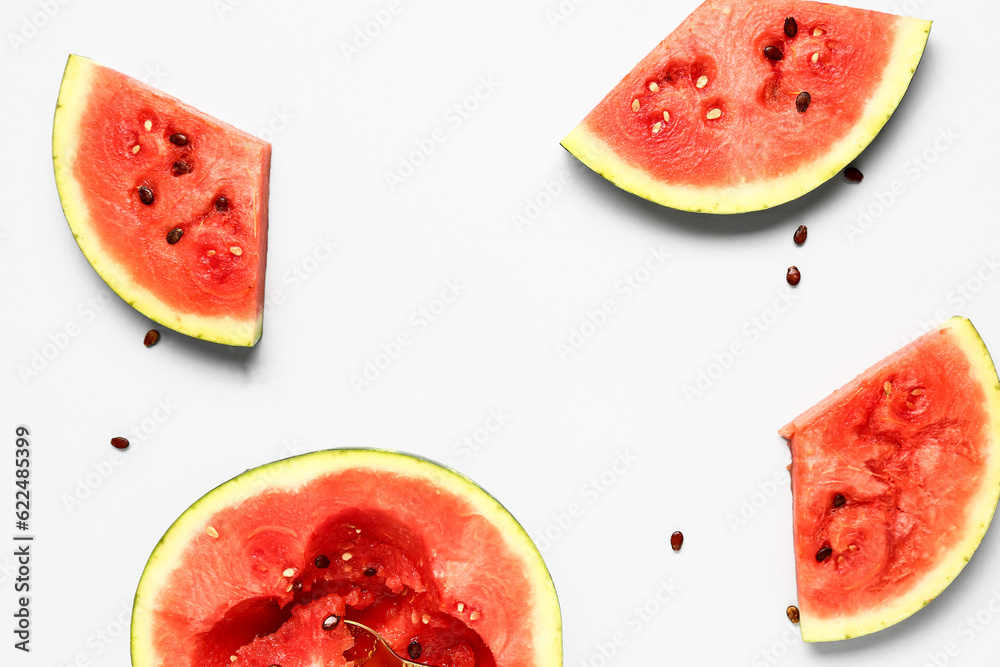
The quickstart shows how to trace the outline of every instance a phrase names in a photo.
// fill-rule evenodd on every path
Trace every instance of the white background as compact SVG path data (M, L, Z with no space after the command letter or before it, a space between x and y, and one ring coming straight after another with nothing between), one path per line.
M14 427L25 424L32 432L33 652L13 650L13 546L0 548L0 633L4 665L128 665L127 613L146 558L171 521L204 492L250 467L300 452L340 446L373 446L405 450L452 464L500 499L542 545L563 605L565 664L894 665L996 665L1000 631L1000 533L994 528L960 579L915 618L871 637L823 646L803 645L784 610L795 601L786 446L775 430L857 373L947 315L968 315L994 351L1000 351L996 161L997 4L933 0L868 0L866 7L935 19L928 49L900 109L856 164L866 176L859 186L838 177L798 201L764 212L723 218L681 213L634 198L581 167L558 142L635 63L695 7L694 1L579 0L501 3L402 0L384 28L368 24L388 1L275 3L262 0L209 0L163 3L9 0L0 9L3 143L0 237L2 444L0 459L0 541L13 545ZM111 294L78 250L60 209L49 157L52 113L67 53L86 54L273 142L266 333L250 352L204 343L168 331L153 349L140 342L152 323ZM413 341L360 392L350 380L403 332ZM607 298L617 309L575 354L557 352ZM438 128L445 139L393 190L385 179ZM644 264L653 248L670 256L629 299L615 287ZM461 294L426 328L416 323L452 281ZM700 396L684 396L701 372L715 376ZM350 55L343 51L366 26L376 35ZM117 460L108 440L122 433L133 443ZM791 291L783 278L791 263L802 269L802 283ZM670 552L668 535L679 528L687 538L682 552ZM601 654L617 632L624 640L609 661ZM810 228L803 248L791 241L800 223ZM462 449L463 439L477 437L479 450ZM519 230L514 215L534 218Z

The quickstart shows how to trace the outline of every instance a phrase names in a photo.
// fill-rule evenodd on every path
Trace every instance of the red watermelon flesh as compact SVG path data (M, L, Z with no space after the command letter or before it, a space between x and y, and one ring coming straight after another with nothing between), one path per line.
M819 2L776 0L754 1L708 0L652 50L561 143L580 160L624 189L657 202L680 209L720 213L748 211L783 203L816 187L854 158L874 137L899 103L922 53L931 24L925 21Z
M79 56L69 56L54 123L53 145L56 179L66 218L82 251L104 280L127 302L161 324L196 337L234 345L253 345L260 336L264 297L270 144L213 118L141 82Z
M980 542L996 508L1000 491L1000 385L988 352L968 319L956 318L891 355L780 430L790 440L794 538L801 628L806 641L843 639L873 632L906 618L938 595L966 564Z
M374 628L400 656L409 656L412 643L419 646L419 663L444 667L544 667L561 664L558 605L545 567L527 536L498 504L467 480L427 462L395 454L362 450L334 450L277 463L244 474L205 496L176 522L152 554L137 593L133 622L132 654L134 667L224 667L228 665L344 665L359 651L339 620L350 619ZM339 618L336 628L323 630L323 621L333 614Z

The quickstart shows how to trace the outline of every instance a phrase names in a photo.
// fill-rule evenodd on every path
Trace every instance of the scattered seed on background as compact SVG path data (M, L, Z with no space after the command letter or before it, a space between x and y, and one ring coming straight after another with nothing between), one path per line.
M832 554L832 548L828 546L825 546L818 550L815 557L818 562L822 562L829 558Z
M670 120L670 116L669 112L665 110L663 113L663 118L664 122L669 122Z
M794 624L798 624L800 620L800 616L798 608L793 605L789 605L786 610L786 614L789 620Z
M314 560L314 566L319 569L324 569L328 568L330 564L330 560L327 556L323 555L318 555Z
M792 17L786 17L784 21L784 34L789 38L795 38L798 29L796 20Z
M652 134L656 134L660 132L662 128L662 122L658 121L652 127Z
M141 145L137 144L132 147L131 151L133 154L137 154L141 149Z
M152 121L147 119L144 123L144 129L147 131L151 131L152 127Z
M650 82L648 87L651 92L657 92L659 89L658 83L654 82Z
M179 146L184 146L188 144L188 140L187 136L181 133L177 133L170 135L169 140L172 144Z
M150 205L154 202L155 198L153 191L149 187L145 185L138 186L138 194L141 202L146 205Z
M243 252L241 248L237 246L233 246L229 248L229 249L232 254L236 256L240 256ZM349 557L344 559L346 560L350 557L348 556Z
M183 234L183 230L179 228L175 228L169 232L166 237L167 242L172 245L176 244L181 238Z
M814 52L811 57L810 59L812 63L814 63L818 62L820 56L819 52Z
M833 508L838 508L842 506L846 503L846 497L839 493L834 496L833 503Z
M706 116L707 119L712 120L718 119L722 115L722 111L718 108L714 108L708 112Z
M638 99L634 99L632 102L631 107L633 111L638 111L640 108L640 103Z
M218 539L219 535L218 531L212 526L208 526L205 531L208 536L214 539Z
M336 615L331 614L325 618L322 622L322 629L328 631L336 628L340 621L340 617Z
M788 268L786 275L786 280L788 284L794 286L800 283L801 277L800 272L795 265Z
M670 537L670 544L673 551L678 552L681 548L683 544L684 538L682 531L675 531Z
M804 225L800 225L796 230L793 237L794 242L798 245L802 245L806 241L807 235L807 227Z
M408 644L407 652L411 660L418 660L422 652L422 647L420 643L415 639Z
M795 102L797 112L803 113L807 110L810 104L811 100L811 95L805 91L801 91L797 96Z
M128 448L130 444L127 438L118 436L111 438L110 444L118 449L124 449Z
M160 333L155 329L150 329L145 335L143 340L143 344L148 348L153 346L159 341L160 337Z
M886 381L883 386L884 394L886 397L890 396L892 390L892 386L891 382L887 381Z
M766 58L772 61L779 61L783 59L783 55L780 49L772 45L764 46L763 52Z
M472 611L469 616L469 620L472 621L477 621L480 617L480 615L478 611Z
M813 36L820 36L826 33L825 32L825 31L820 28L815 28L813 31Z
M847 167L844 172L844 176L849 182L858 183L862 181L864 177L863 173L858 169L854 167Z
M705 75L701 75L698 79L696 83L696 87L700 89L705 87L708 82L708 77Z
M214 206L217 211L222 212L228 210L229 204L228 199L224 195L220 195L215 201Z

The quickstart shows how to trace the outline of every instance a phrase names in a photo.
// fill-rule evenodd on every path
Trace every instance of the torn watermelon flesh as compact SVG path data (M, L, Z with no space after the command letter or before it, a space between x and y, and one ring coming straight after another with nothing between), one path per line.
M987 398L966 356L943 331L927 335L870 370L859 379L782 430L784 437L791 438L793 511L799 603L802 612L817 618L849 617L878 608L886 600L898 599L914 587L919 577L937 566L950 548L966 539L970 510L978 509L975 500L982 492L990 444L988 413L983 408ZM816 556L827 547L830 554L821 560Z
M172 664L226 667L236 655L239 665L284 665L281 656L308 655L310 659L287 664L307 664L330 653L327 637L341 654L354 640L340 632L315 631L332 609L377 631L399 655L407 656L411 641L421 644L419 663L444 667L496 667L496 659L480 632L484 629L491 640L530 651L530 640L502 635L506 627L526 623L531 613L529 607L500 609L493 604L498 598L528 600L532 595L527 581L507 573L516 569L505 554L492 551L490 535L496 534L473 512L433 517L438 531L432 548L394 515L382 510L357 508L369 505L371 484L397 486L388 475L375 482L369 472L347 471L282 498L261 498L221 511L210 519L218 539L206 534L184 556L158 600L156 655L183 657ZM464 582L451 576L442 584L443 573L435 570L433 562L469 560L467 544L451 544L450 538L477 535L473 562L463 567ZM427 489L403 497L393 496L394 505L417 501ZM488 634L499 627L500 637ZM313 634L324 641L314 645ZM501 581L491 571L502 572ZM322 664L347 665L346 661Z
M870 98L882 83L880 75L892 56L899 16L816 2L796 2L791 10L785 2L737 3L727 0L704 3L628 74L582 122L624 160L659 180L680 185L721 187L771 179L792 173L822 156L837 141L847 136L861 119ZM799 29L793 38L784 34L784 21L791 11ZM796 98L801 91L810 92L811 100L805 113L796 110ZM764 55L765 46L777 47L784 57L775 62ZM708 118L716 108L722 115Z
M270 145L218 121L174 99L111 69L95 65L91 69L93 78L79 128L82 145L73 164L72 175L84 189L87 209L101 252L132 274L123 279L150 288L165 306L178 313L211 317L231 315L253 321L262 308L266 242L268 177L270 165ZM140 185L153 192L153 203L148 205L140 199ZM184 232L176 244L167 243L167 235L176 228ZM184 134L188 143L179 146L169 140L175 134ZM226 198L225 206L215 205L220 195Z

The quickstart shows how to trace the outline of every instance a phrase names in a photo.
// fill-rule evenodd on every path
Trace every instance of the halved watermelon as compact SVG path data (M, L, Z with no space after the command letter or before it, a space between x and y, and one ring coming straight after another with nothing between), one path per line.
M642 60L562 142L563 146L589 167L629 192L676 209L714 213L736 213L776 206L812 190L839 171L871 142L899 104L924 50L931 25L928 21L803 0L707 0Z
M878 363L781 429L780 434L790 440L795 554L801 629L804 641L838 640L871 633L907 618L937 596L961 571L980 543L990 523L1000 497L1000 385L991 357L970 321L956 317Z
M558 667L562 663L560 611L552 581L538 551L522 528L498 502L464 476L425 460L393 452L345 449L317 452L250 470L204 495L173 524L152 553L137 589L132 622L132 660L134 667L291 667L348 665L344 652L355 645L341 620L355 620L377 630L400 656L416 656L416 662L443 667Z
M188 335L230 345L253 346L261 336L264 300L270 144L213 118L141 82L82 57L69 55L54 117L53 154L55 178L66 219L84 255L107 284L127 302L154 321Z

